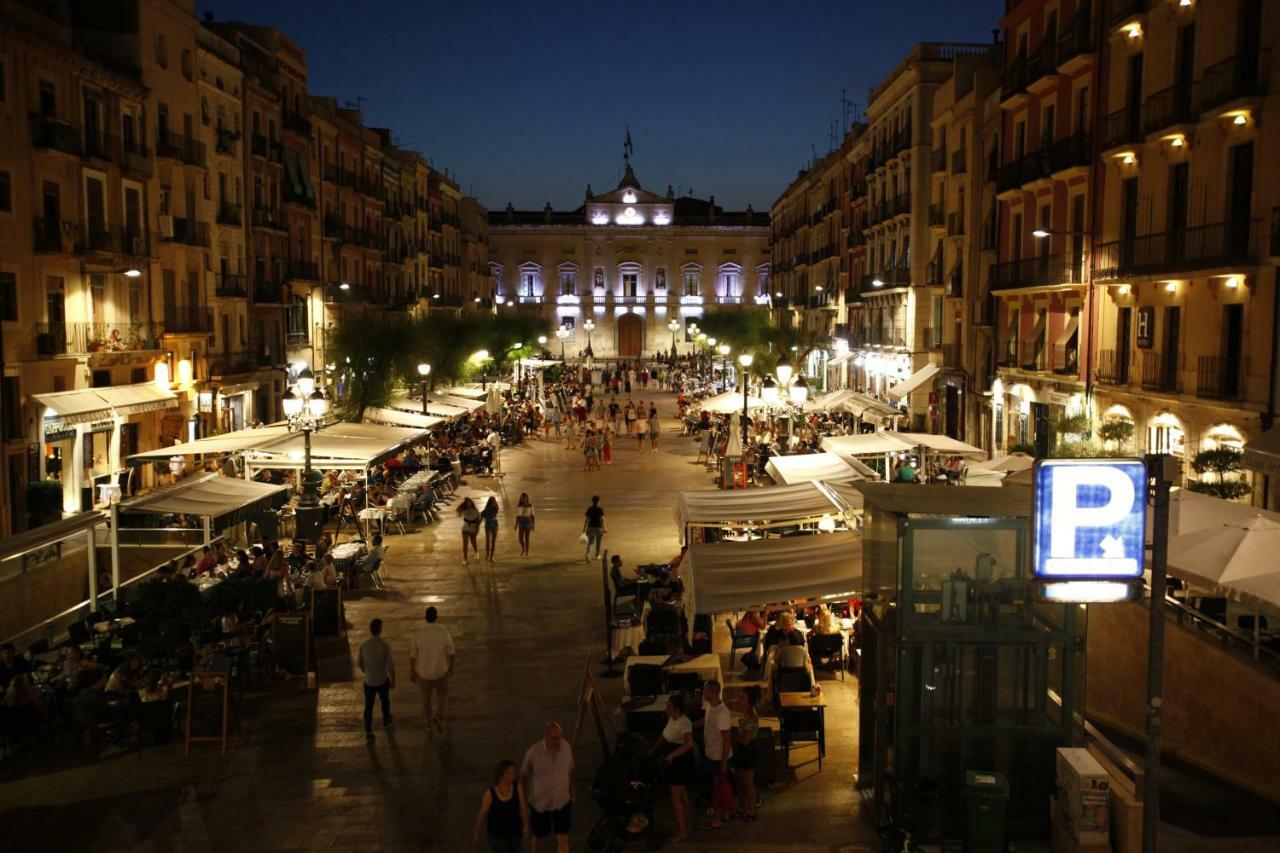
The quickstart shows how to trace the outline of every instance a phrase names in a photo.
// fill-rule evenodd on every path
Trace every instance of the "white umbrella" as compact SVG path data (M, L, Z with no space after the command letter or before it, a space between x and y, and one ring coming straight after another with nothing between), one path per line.
M1021 452L1017 452L1007 455L1001 456L988 460L974 463L969 466L971 477L976 468L986 472L1007 474L1025 470L1032 468L1035 462L1035 457Z
M1169 543L1169 567L1179 574L1193 577L1215 585L1231 588L1241 579L1280 575L1280 560L1275 559L1280 550L1280 522L1256 513L1244 522L1228 522L1171 536Z
M486 410L490 413L496 413L501 411L502 407L502 401L498 387L494 384L489 386L486 399Z

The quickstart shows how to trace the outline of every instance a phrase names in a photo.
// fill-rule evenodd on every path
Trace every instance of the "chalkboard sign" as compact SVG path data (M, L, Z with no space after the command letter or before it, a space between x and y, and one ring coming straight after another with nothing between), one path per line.
M227 751L230 720L230 685L232 662L227 658L216 658L208 664L193 671L188 682L186 720L185 754L190 755L190 747L193 742L217 741L223 754Z
M310 618L308 614L304 613L279 613L273 618L272 643L274 663L279 669L294 676L305 679L314 668L312 656Z
M342 633L344 627L341 604L341 588L316 589L312 587L311 592L312 629L314 636L336 636Z

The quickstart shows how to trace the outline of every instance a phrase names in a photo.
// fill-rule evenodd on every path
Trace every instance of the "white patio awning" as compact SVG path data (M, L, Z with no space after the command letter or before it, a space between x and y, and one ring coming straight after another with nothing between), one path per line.
M807 413L833 411L852 396L852 391L842 389L830 392L807 400L803 406L803 411Z
M676 508L676 519L682 529L689 524L709 526L727 525L778 526L791 525L845 512L848 508L822 483L808 482L792 485L759 489L682 492Z
M771 457L766 466L767 473L778 483L784 485L816 481L842 481L866 479L866 475L854 467L851 463L832 453L813 453ZM862 463L858 463L861 468L867 468Z
M922 447L940 454L955 455L975 459L986 459L986 452L977 447L947 436L924 433L902 433L892 433L898 438L916 446Z
M467 414L469 409L458 406L440 402L435 397L428 397L427 415L443 419L447 419ZM409 413L417 413L420 417L422 413L422 401L420 397L401 397L391 400L388 404L387 408Z
M377 424L341 422L329 425L311 435L311 454L313 467L325 469L362 469L391 457L411 445L427 440L429 432L420 428L407 428ZM301 468L305 466L304 439L302 435L296 434L267 448L254 450L247 456L246 465L255 468Z
M168 459L174 456L217 455L228 453L235 453L258 448L266 448L289 437L288 427L284 425L272 425L253 429L244 429L130 455L127 461L133 463Z
M99 420L116 415L122 416L160 409L177 407L178 403L176 395L151 383L141 383L123 386L88 388L66 391L31 395L59 420L66 424L84 423Z
M364 415L365 422L421 429L430 429L448 420L448 418L411 412L395 408L370 408L365 410Z
M729 414L743 411L743 396L741 392L731 390L703 400L698 404L702 410L714 413ZM761 399L747 395L747 408L752 409L764 408L765 404Z
M173 485L143 496L124 501L120 505L120 511L206 516L217 518L242 510L281 505L287 500L289 487L263 483L211 473L183 480Z
M882 456L887 453L907 452L913 449L913 445L899 437L897 433L884 431L877 432L827 437L822 440L822 449L846 459L861 456Z
M862 582L862 538L855 532L836 532L823 534L769 538L740 543L730 542L691 545L683 569L689 581L692 612L721 613L794 600L857 592Z
M916 371L904 380L889 388L887 392L888 396L895 398L903 398L924 385L940 370L937 365L930 363Z
M477 400L483 401L488 392L478 386L450 386L440 389L443 394Z

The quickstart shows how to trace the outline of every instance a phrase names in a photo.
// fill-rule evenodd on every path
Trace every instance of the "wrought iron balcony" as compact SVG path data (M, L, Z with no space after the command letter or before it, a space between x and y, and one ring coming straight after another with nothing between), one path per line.
M1142 357L1141 374L1141 386L1143 390L1165 392L1178 392L1181 385L1178 353L1168 354L1152 350L1141 352Z
M1098 354L1098 359L1095 371L1096 380L1101 384L1116 385L1127 385L1129 380L1129 373L1128 352L1111 349L1099 349Z
M1197 367L1197 396L1202 398L1227 400L1240 398L1242 390L1242 364L1238 361L1229 361L1218 356L1199 356Z
M216 277L215 290L215 296L222 298L247 298L247 287L246 276L238 274L224 273L218 273Z
M1205 69L1198 84L1197 106L1201 112L1209 111L1240 98L1264 94L1265 86L1260 70L1266 64L1259 61L1259 57L1245 54L1237 54Z
M988 285L992 291L1016 289L1031 287L1083 283L1083 259L1066 252L1002 262L993 265Z
M112 323L82 323L70 322L37 324L36 344L39 355L83 355L97 353L154 350L159 348L159 331L154 323L121 321Z
M1094 248L1094 277L1102 279L1118 279L1134 275L1184 272L1250 263L1256 253L1256 235L1260 228L1259 220L1248 220L1239 222L1224 222L1145 235L1098 244Z
M1103 118L1101 134L1101 149L1106 150L1129 144L1137 144L1143 140L1141 113L1138 108L1122 107Z
M57 151L68 154L79 155L83 152L81 129L77 126L54 117L33 113L30 118L32 146L37 149Z
M204 166L206 162L205 147L201 142L185 135L171 132L159 132L156 146L156 153L158 157L178 160L189 165Z
M1186 86L1172 86L1154 93L1147 98L1144 104L1143 128L1145 133L1152 134L1173 126L1193 120L1196 114L1193 108L1191 88Z

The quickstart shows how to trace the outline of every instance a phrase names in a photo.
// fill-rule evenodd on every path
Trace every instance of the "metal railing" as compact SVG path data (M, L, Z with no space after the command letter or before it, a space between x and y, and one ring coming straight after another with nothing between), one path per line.
M205 146L197 140L178 133L168 132L158 132L158 138L156 144L156 156L175 159L190 165L204 166L206 161Z
M242 225L243 219L242 208L238 205L224 203L219 206L215 221L219 224L238 227Z
M935 203L930 205L928 209L928 225L931 227L944 227L945 219L943 205L939 203Z
M290 260L287 265L287 278L292 279L300 279L310 281L320 281L320 276L319 265L313 262L298 260Z
M1218 356L1198 356L1197 365L1197 396L1206 399L1219 399L1226 400L1235 399L1241 396L1242 363L1238 361L1229 361Z
M1178 353L1164 353L1159 351L1150 350L1142 352L1141 377L1142 390L1166 392L1179 392L1181 384Z
M950 171L952 175L961 175L966 173L967 169L967 149L961 147L951 154L951 166Z
M1135 144L1143 141L1141 111L1136 106L1132 108L1125 106L1111 113L1103 119L1101 130L1101 149L1106 150L1128 144Z
M1264 65L1258 55L1236 54L1205 69L1202 73L1198 86L1197 106L1202 113L1213 109L1239 98L1262 94L1264 89L1260 68Z
M153 323L122 321L111 323L87 323L81 322L37 323L36 348L39 355L60 355L69 354L80 355L107 352L122 352L154 350L159 348L159 330Z
M247 283L245 275L226 273L217 273L215 281L215 296L223 298L247 298Z
M162 234L161 241L180 243L193 246L201 246L206 248L210 247L210 227L208 223L186 218L172 217L172 234L168 236Z
M1090 5L1086 3L1078 6L1079 10L1069 23L1064 27L1058 42L1058 55L1057 60L1060 66L1081 55L1095 51L1094 33L1090 13Z
M1097 381L1102 384L1113 385L1127 385L1129 380L1129 372L1128 353L1111 349L1099 349L1097 354L1098 360L1095 369L1095 376Z
M1131 275L1192 270L1224 266L1251 261L1256 252L1256 235L1260 228L1259 220L1244 220L1236 222L1222 222L1150 234L1098 244L1094 248L1094 277L1105 279L1125 278Z
M1063 252L998 263L993 265L989 282L990 290L1004 290L1034 286L1078 284L1083 282L1083 259L1068 252Z
M931 155L931 171L935 173L941 172L945 172L947 167L947 153L945 148L937 148L932 150Z
M79 156L83 151L81 131L79 127L69 122L62 121L56 118L33 113L30 119L32 146L37 149L52 150Z
M1174 125L1190 121L1194 116L1191 87L1175 85L1151 94L1146 100L1143 107L1143 125L1145 133L1151 134Z
M212 321L210 313L205 306L185 306L167 305L164 310L164 319L163 328L165 333L204 333L212 331Z

